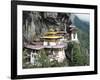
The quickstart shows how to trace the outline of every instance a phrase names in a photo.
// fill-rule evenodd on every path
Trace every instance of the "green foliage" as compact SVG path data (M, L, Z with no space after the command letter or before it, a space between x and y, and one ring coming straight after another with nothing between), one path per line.
M78 38L80 42L82 47L85 48L89 49L89 33L87 32L83 32L82 30L78 29Z
M73 43L71 42L68 43L67 51L70 53L71 53L73 47Z
M82 48L79 43L71 42L73 43L73 47L71 47L70 51L71 49L71 56L72 60L70 61L69 62L69 66L83 66L88 65L88 56L87 58L86 54L83 54L82 49L80 48ZM72 45L71 44L71 46L72 46Z
M50 65L50 60L49 60L47 55L46 54L44 50L42 50L39 54L38 52L39 55L37 61L39 65L40 63L40 67L49 67Z
M79 44L74 43L73 46L73 63L72 61L73 65L78 66L76 65L81 65L79 66L83 65L83 60L82 53L81 53Z
M22 54L22 56L23 66L27 61L27 57L28 59L27 53L28 53L27 49L25 49Z
M90 48L89 44L90 46L89 41L89 30L88 32L84 32L84 31L79 29L78 32L78 36L80 43L80 47L83 58L84 59L83 64L85 65L89 65L89 57L90 53L89 52L89 46Z

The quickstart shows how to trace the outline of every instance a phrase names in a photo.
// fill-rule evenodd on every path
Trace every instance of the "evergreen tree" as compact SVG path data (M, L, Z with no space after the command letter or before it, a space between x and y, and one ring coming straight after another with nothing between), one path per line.
M73 45L73 65L77 66L78 64L79 66L83 65L83 59L82 55L79 44L75 43Z
M80 44L78 43L73 42L73 46L71 50L72 52L70 53L74 55L70 56L73 58L71 62L69 62L69 65L72 66L83 66L87 64L87 58L82 52Z

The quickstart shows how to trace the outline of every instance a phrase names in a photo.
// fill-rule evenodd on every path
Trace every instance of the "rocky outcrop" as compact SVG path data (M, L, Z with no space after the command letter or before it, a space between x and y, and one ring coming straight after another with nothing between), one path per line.
M33 11L35 12L29 11L23 11L23 32L24 34L23 35L25 39L22 39L27 41L30 42L31 42L35 39L41 36L46 32L48 31L48 29L52 27L52 29L53 27L56 31L58 27L60 30L67 31L68 29L67 28L71 23L69 16L70 18L70 14L68 13L63 13L49 12L39 12L35 11L37 12Z

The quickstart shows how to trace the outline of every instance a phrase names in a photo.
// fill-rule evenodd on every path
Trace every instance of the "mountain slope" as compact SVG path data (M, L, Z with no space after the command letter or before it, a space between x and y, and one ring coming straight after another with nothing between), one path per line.
M73 25L77 26L78 28L85 32L89 32L89 22L85 21L84 21L80 19L76 16L74 14L73 20L72 21Z

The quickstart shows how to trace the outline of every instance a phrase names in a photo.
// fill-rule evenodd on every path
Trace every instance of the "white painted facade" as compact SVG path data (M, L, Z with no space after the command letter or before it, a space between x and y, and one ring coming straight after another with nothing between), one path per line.
M32 64L34 64L35 61L34 54L37 54L32 52L31 51L30 62Z
M60 49L62 50L58 50L58 52L56 54L53 50L53 55L56 55L55 59L59 62L63 62L66 56L65 57L65 53L64 49Z
M56 42L48 42L44 41L43 44L45 46L53 46L57 44Z
M52 46L56 45L56 42L49 42L50 46Z
M63 62L63 61L65 58L65 52L63 48L62 50L58 52L58 57L57 55L58 59L58 62Z
M34 65L35 65L36 61L35 63L36 57L38 54L35 52L31 52L30 59L30 63Z
M78 33L73 34L75 33L71 33L71 40L74 41L78 41L77 34Z
M46 40L45 42L44 40L43 45L46 46L47 44Z

